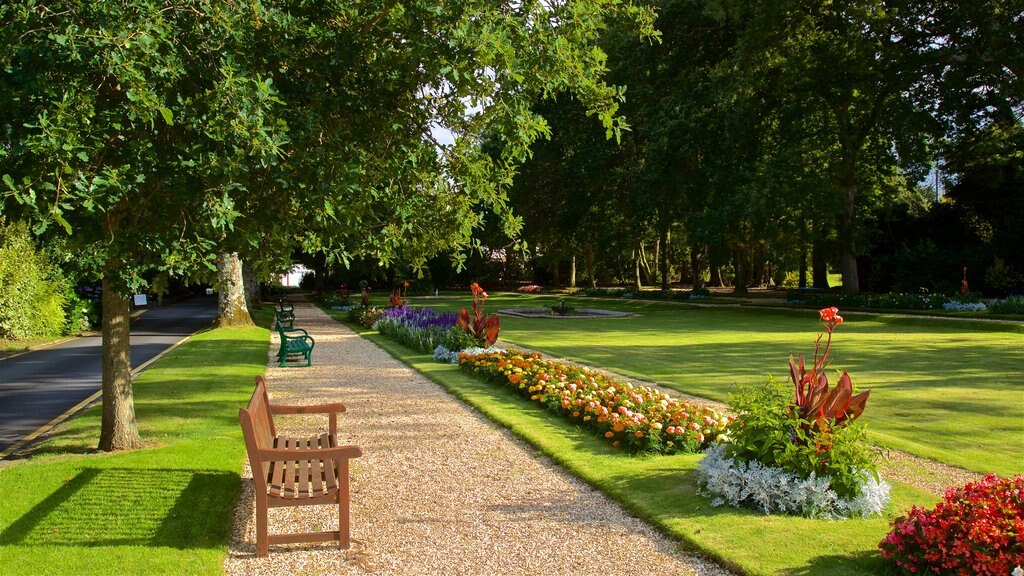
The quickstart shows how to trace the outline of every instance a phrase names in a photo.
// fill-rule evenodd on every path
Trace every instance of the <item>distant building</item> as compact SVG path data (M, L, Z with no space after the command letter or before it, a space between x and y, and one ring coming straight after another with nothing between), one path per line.
M287 274L278 275L278 279L281 285L287 287L298 287L305 274L312 272L302 264L299 264L292 267Z

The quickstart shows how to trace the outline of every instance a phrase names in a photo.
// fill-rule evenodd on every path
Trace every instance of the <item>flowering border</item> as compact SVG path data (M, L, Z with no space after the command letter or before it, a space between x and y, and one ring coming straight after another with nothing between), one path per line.
M651 388L618 381L592 369L542 358L540 354L514 350L459 354L459 363L462 368L508 387L555 412L598 432L616 447L624 447L635 452L652 452L666 454L681 452L697 452L715 438L727 440L724 435L725 427L735 419L731 416L722 414L707 406L694 402L687 402Z

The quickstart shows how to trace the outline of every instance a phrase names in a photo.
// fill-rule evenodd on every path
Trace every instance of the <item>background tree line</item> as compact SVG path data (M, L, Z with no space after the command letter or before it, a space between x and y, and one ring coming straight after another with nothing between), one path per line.
M535 143L509 194L531 251L516 273L546 284L604 283L733 285L737 291L769 282L828 287L827 270L841 271L843 291L958 290L964 265L972 286L994 295L1024 288L1024 189L1021 64L1024 3L1015 0L953 1L756 2L732 0L662 0L654 3L661 42L637 39L624 27L608 29L601 39L610 61L609 79L627 88L621 110L631 126L619 143L608 141L573 98L539 97L533 108L551 124L551 138ZM942 194L937 199L934 168L940 170ZM512 248L495 235L491 249Z

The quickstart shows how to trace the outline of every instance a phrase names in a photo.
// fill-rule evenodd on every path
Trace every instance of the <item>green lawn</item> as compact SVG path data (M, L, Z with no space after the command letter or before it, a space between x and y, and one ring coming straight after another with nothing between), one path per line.
M245 450L236 413L252 392L255 376L265 371L268 331L262 328L216 330L202 333L165 357L134 381L135 405L140 432L149 447L126 453L96 453L94 449L99 436L100 410L98 405L65 425L30 459L0 470L0 571L4 574L221 574L231 531L233 510L240 488L239 474Z
M752 511L709 506L709 500L695 493L695 469L701 455L632 456L610 446L589 432L545 411L508 390L469 375L457 367L434 362L428 355L418 354L369 330L361 330L362 334L495 421L502 424L573 473L620 502L687 548L712 558L745 574L778 576L785 575L842 576L889 573L888 566L875 547L888 531L888 521L914 504L932 506L936 498L897 482L893 491L894 499L887 517L841 521L812 520L798 517L767 516Z
M996 472L1007 476L1024 470L1024 324L894 317L849 313L837 332L833 347L834 368L848 370L857 388L873 390L863 417L874 442L920 456L982 472ZM787 359L791 353L811 356L820 324L814 311L719 307L697 308L681 304L647 301L616 301L578 298L570 300L580 307L597 307L635 312L635 317L623 319L546 319L502 318L501 340L661 384L685 392L725 402L733 384L759 381L769 374L788 379ZM488 312L507 307L537 307L556 302L555 298L495 293L487 302ZM411 299L414 304L452 310L469 305L469 295L456 297Z

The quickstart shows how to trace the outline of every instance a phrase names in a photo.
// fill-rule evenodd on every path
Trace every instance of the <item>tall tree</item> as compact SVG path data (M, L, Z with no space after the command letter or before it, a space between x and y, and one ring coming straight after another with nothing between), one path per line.
M469 244L484 204L498 210L511 233L519 227L506 203L505 184L532 142L548 128L530 109L535 94L574 91L612 135L623 126L617 112L621 90L604 82L605 55L596 45L598 34L612 19L631 19L641 34L652 34L650 12L615 0L503 3L456 1L330 3L280 0L246 5L205 0L54 1L0 4L0 169L5 189L1 213L34 220L36 232L52 234L54 223L72 238L83 266L104 280L104 412L100 448L106 450L138 447L128 366L127 296L144 285L144 272L156 268L182 276L213 264L221 242L228 252L251 250L260 230L271 230L340 261L363 253L387 262L401 254L416 263L439 251ZM483 153L478 143L488 130L508 144L498 160ZM456 144L438 149L429 137L434 126L444 126L456 134Z

